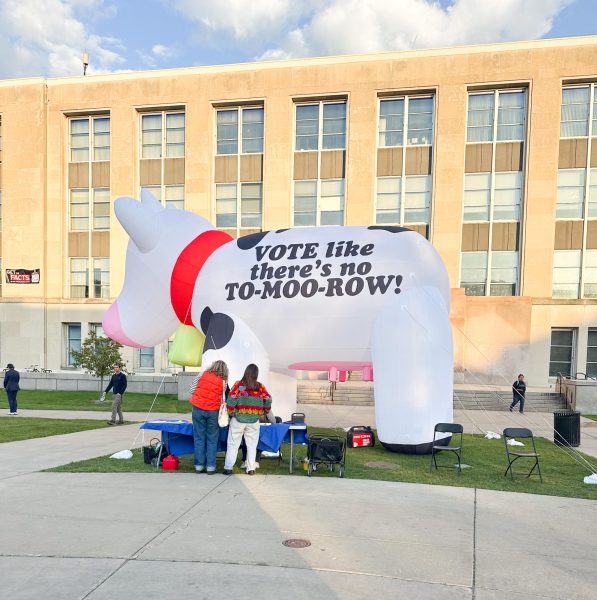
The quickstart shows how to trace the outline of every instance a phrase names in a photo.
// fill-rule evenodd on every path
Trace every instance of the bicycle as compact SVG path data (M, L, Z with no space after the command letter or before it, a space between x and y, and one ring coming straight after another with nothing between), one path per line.
M31 365L24 370L27 372L35 372L39 373L40 371L38 367L38 365Z

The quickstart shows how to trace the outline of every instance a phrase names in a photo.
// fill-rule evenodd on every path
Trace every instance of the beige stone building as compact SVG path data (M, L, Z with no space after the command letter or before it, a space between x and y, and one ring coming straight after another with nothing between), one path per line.
M127 237L113 215L112 200L119 195L136 195L146 186L163 202L199 213L235 235L290 226L401 224L427 236L442 255L452 283L457 378L477 383L510 383L521 370L532 385L547 385L557 373L597 372L597 36L345 57L335 57L55 79L20 79L0 82L0 257L2 273L0 292L0 363L12 362L21 368L34 364L57 371L71 368L71 354L92 327L98 327L105 310L122 285ZM167 343L160 347L124 352L131 371L167 371Z

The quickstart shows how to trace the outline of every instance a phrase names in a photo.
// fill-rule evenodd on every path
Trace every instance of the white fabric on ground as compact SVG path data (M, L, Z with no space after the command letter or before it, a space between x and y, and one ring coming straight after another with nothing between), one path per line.
M524 443L518 441L514 439L509 439L507 442L508 445L515 446L524 446Z
M128 459L132 458L133 454L130 450L122 450L110 456L110 458L119 459Z
M583 480L585 484L597 484L597 473L593 473L592 475L584 477L584 480Z
M501 439L501 435L495 432L489 431L488 430L486 434L484 437L487 439Z

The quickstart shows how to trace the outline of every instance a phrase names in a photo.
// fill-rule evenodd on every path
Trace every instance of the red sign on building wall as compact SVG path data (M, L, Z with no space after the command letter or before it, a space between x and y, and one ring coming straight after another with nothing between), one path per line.
M25 269L6 269L6 283L29 284L36 284L40 283L40 269L29 270Z

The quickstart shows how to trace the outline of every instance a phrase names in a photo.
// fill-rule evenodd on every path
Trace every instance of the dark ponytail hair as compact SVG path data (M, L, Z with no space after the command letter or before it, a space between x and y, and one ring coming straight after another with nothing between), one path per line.
M259 370L256 364L250 363L246 368L243 375L241 382L248 390L258 390L260 385L258 381Z

